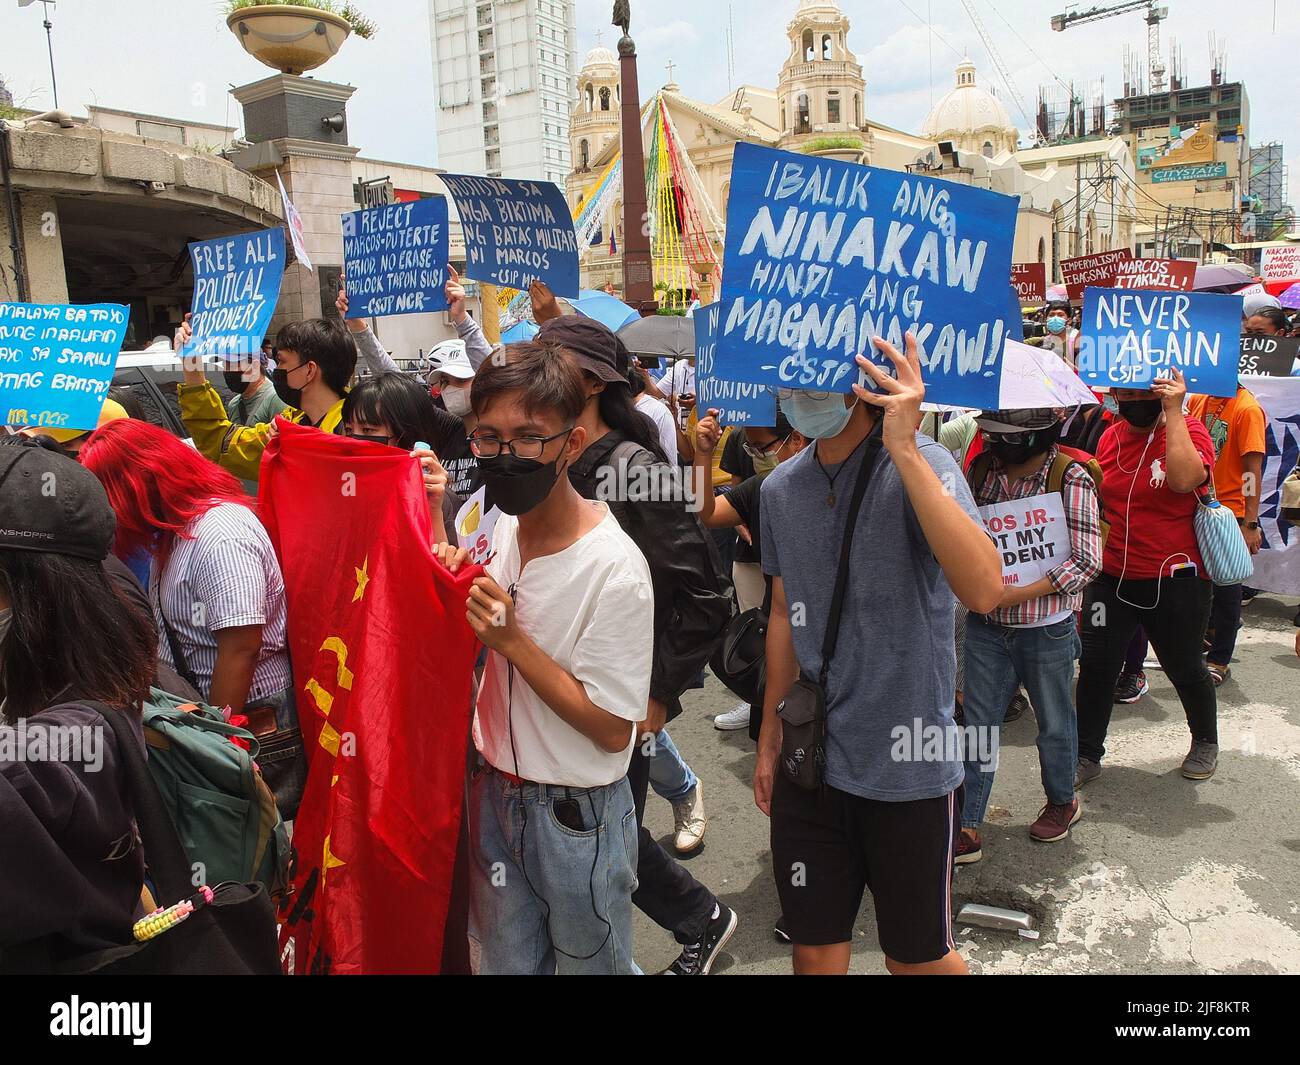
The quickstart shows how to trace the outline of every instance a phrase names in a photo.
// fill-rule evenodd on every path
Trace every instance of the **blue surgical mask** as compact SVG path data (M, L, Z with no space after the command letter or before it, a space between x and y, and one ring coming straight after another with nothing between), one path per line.
M1106 393L1103 398L1103 405L1107 411L1114 415L1118 415L1119 411L1118 402L1112 394Z
M1047 318L1046 325L1047 330L1053 334L1058 335L1064 333L1067 327L1067 320L1058 316Z
M852 415L854 407L845 405L845 396L839 393L831 393L823 398L813 398L812 393L804 390L794 390L788 399L782 399L782 410L793 428L808 439L828 439L839 435L847 425Z

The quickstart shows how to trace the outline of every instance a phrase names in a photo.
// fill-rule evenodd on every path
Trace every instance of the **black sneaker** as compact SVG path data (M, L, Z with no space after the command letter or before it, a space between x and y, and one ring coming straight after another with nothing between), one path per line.
M734 933L738 920L735 911L719 903L720 914L710 920L702 940L684 947L681 954L661 975L708 975L719 954Z
M1114 703L1129 704L1137 702L1150 690L1144 672L1137 673L1123 673L1117 682L1113 698Z
M786 944L792 944L792 939L785 926L784 916L782 915L776 920L773 930L773 935L777 941Z
M1027 697L1021 692L1017 691L1009 704L1004 717L1004 723L1009 724L1021 718L1026 710L1030 709L1031 705Z

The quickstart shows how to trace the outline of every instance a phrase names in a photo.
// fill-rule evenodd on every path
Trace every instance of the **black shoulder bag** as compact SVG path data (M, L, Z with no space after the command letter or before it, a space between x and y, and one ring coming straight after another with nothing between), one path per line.
M866 447L851 499L842 541L837 573L822 649L822 662L816 683L801 676L794 681L789 691L775 710L782 722L781 769L791 783L806 790L817 790L822 786L825 761L824 744L827 710L826 685L837 642L848 575L850 554L857 519L866 489L878 460L882 442L881 427L878 423L866 441Z

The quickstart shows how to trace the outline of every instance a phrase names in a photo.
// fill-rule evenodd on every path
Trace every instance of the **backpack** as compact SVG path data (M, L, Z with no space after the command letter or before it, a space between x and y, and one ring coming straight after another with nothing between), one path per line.
M1112 525L1104 517L1104 505L1101 492L1103 473L1100 463L1094 456L1082 451L1057 444L1058 450L1048 474L1046 489L1048 493L1062 493L1065 478L1068 471L1074 465L1082 466L1092 479L1096 489L1101 540L1101 545L1104 550ZM972 491L976 491L987 477L993 461L993 455L989 452L979 452L970 462L967 475Z
M203 703L187 702L154 687L143 707L142 721L149 766L191 864L203 876L195 885L261 881L273 898L283 893L288 883L289 837L273 796L254 761L259 745L251 732L226 723L221 712ZM235 737L248 744L248 750L232 741Z

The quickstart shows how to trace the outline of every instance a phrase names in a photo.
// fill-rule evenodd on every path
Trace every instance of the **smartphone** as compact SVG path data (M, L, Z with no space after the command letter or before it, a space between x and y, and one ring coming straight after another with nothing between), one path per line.
M1171 566L1170 571L1171 578L1175 578L1184 575L1192 577L1198 576L1198 568L1196 564L1190 561Z
M563 826L572 831L581 833L588 831L583 822L581 808L577 799L565 798L554 801L553 805L555 818Z

